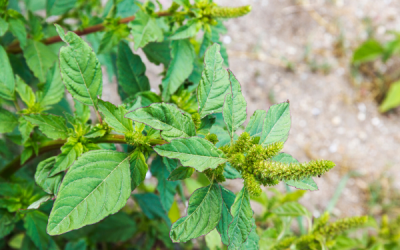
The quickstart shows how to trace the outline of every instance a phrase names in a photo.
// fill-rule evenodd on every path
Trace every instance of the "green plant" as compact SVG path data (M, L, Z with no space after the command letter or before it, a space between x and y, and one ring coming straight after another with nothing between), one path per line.
M232 72L223 68L227 63L226 51L219 41L219 34L225 30L220 19L242 16L251 10L248 6L233 8L220 7L210 1L199 0L192 4L188 1L177 0L165 11L158 1L157 6L151 2L111 1L104 7L97 1L46 1L47 15L60 15L55 24L46 23L42 17L32 14L36 6L26 5L27 12L19 11L15 1L2 1L1 6L0 84L1 107L0 112L1 151L0 186L0 244L23 249L66 249L103 247L152 249L160 247L171 249L176 242L182 248L192 248L194 243L189 240L208 234L205 239L220 239L230 249L257 249L259 240L249 196L262 194L260 186L273 186L282 181L297 188L315 190L317 186L311 177L320 176L334 167L334 162L323 160L299 163L291 156L280 152L289 134L290 124L289 102L273 105L268 111L256 110L246 127L242 127L247 118L246 103L239 83ZM135 49L141 48L152 63L164 65L159 94L152 92L141 57L133 53L126 41L133 41ZM119 95L124 103L117 106L102 99L103 83L101 65L105 65L110 76L117 75ZM244 188L236 195L221 184L227 179L244 179ZM186 198L183 185L190 194L186 216L180 218L179 206L185 204ZM156 187L144 182L150 164L150 173L159 180ZM64 95L64 84L75 103L73 113ZM205 33L200 43L195 37L201 28ZM60 25L81 30L66 33ZM81 20L76 26L70 26L69 18ZM78 35L85 35L97 53ZM241 127L245 130L239 135L235 134ZM203 247L200 241L195 247Z
M374 83L372 89L376 98L380 104L379 108L380 112L386 112L400 105L400 84L398 66L397 64L391 65L388 64L388 60L392 58L397 58L397 56L400 51L400 34L398 33L392 32L395 38L383 44L375 39L371 38L366 41L354 50L352 61L352 64L359 68L363 76L370 81ZM380 65L375 66L374 63L377 59L381 59L381 63L385 65L385 67L381 67Z

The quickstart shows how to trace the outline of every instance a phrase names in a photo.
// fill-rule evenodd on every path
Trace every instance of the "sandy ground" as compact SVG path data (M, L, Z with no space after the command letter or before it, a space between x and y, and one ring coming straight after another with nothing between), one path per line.
M400 2L364 0L352 1L332 1L248 0L215 0L218 4L227 6L252 5L253 11L247 16L227 21L228 32L222 39L226 43L230 60L230 68L241 83L248 106L248 118L256 109L268 109L272 104L290 100L292 124L289 138L285 145L284 151L292 155L300 161L307 161L313 159L332 159L337 165L331 172L315 180L319 187L319 191L309 192L300 201L317 216L326 208L343 176L350 171L355 171L363 176L349 179L333 212L337 216L352 216L366 213L365 204L368 185L384 171L394 178L400 178L400 111L383 116L378 112L376 103L366 95L360 96L360 89L350 83L349 76L349 63L352 49L366 37L366 29L362 19L369 18L376 28L378 35L383 35L388 29L394 29L400 20L396 15L400 12ZM326 74L319 72L312 72L310 63L304 61L307 46L311 52L311 57L321 65L325 63L330 65L331 70ZM151 78L152 87L156 89L161 80L157 75L162 69L148 63L147 75ZM339 34L343 35L345 48L343 57L335 57L334 43L339 40ZM116 95L115 84L108 84L104 86L104 99L114 99ZM296 69L293 73L285 69L285 60L292 61Z

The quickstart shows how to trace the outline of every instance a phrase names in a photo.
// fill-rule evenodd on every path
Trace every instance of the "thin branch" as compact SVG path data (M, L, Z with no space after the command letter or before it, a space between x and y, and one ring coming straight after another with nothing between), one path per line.
M86 28L82 30L75 31L73 32L79 36L82 36L104 30L105 26L102 24L96 24L98 25L91 26ZM15 54L20 53L22 52L19 41L17 40L7 47L7 52ZM48 38L41 41L43 43L47 45L53 44L59 42L63 41L62 40L59 36L55 36ZM131 17L122 18L119 22L120 24L127 23L134 20L136 16L129 16ZM159 17L172 15L171 14L171 13L167 11L161 11L163 12L158 12L156 13Z
M39 156L51 151L58 150L66 143L66 140L56 140L43 143L39 149L38 155L33 155L23 164L21 164L21 155L18 156L9 163L2 169L0 171L0 177L7 178L9 177L23 167L23 165L27 163L33 159ZM126 144L125 136L121 135L109 134L98 139L93 142L96 143L111 143ZM159 139L150 139L150 145L155 146L153 145L158 145L165 144L166 141Z

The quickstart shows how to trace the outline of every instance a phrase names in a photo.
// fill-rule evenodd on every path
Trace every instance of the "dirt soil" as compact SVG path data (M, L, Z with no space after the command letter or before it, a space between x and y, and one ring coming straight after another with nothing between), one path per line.
M222 38L228 49L230 68L241 83L243 92L248 103L248 118L257 109L267 109L273 104L290 100L292 124L290 134L283 151L292 155L300 161L308 161L312 159L332 159L337 165L332 171L315 180L319 187L318 191L308 192L300 201L317 216L324 211L335 192L341 179L349 172L355 172L362 176L349 179L333 212L338 217L361 215L367 213L366 204L368 186L383 173L395 179L400 178L400 111L395 111L385 115L379 114L376 102L361 88L351 83L349 75L349 64L353 49L367 37L367 28L365 19L369 19L377 34L383 37L385 32L399 25L400 2L388 0L377 1L371 0L345 1L335 0L317 1L269 0L215 0L218 4L228 6L252 5L253 9L247 16L227 21L228 32ZM158 75L163 69L146 62L148 75L155 90L162 79ZM117 95L115 84L104 85L103 98L114 101ZM242 185L232 181L227 183L238 190ZM287 70L288 61L294 66L294 71ZM343 49L337 49L338 41L343 43ZM284 190L283 184L278 188ZM306 61L307 50L309 55Z

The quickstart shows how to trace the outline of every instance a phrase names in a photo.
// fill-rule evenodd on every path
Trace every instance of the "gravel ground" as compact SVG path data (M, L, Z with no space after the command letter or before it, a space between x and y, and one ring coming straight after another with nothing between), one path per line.
M253 9L247 16L227 21L228 33L222 38L227 47L230 60L230 68L241 83L248 106L248 118L257 109L267 109L273 104L290 100L291 108L292 127L283 151L292 155L300 161L307 161L320 158L333 160L337 165L332 171L315 180L319 187L319 191L309 192L300 201L316 215L325 209L344 175L350 171L355 171L363 176L349 179L333 212L337 217L360 215L367 213L365 204L368 185L385 171L394 178L400 178L400 111L383 116L378 112L376 103L349 80L349 63L351 56L351 49L358 45L368 35L362 19L369 18L375 27L378 35L382 35L388 30L399 26L400 20L397 15L400 11L400 2L387 0L377 1L369 0L347 1L332 0L328 1L252 0L215 0L218 4L227 6L252 5ZM147 73L154 90L161 81L159 76L160 68L146 62L148 68ZM118 97L115 84L105 84L102 98L115 102ZM312 65L304 60L307 49L311 51L310 56L320 65L318 72L312 72ZM342 57L337 57L336 43L339 39L341 33L345 49ZM290 72L285 68L287 60L295 65L295 72ZM239 190L240 186L235 181L227 184ZM325 74L321 72L324 68L331 69ZM284 189L283 185L279 185L280 190Z

